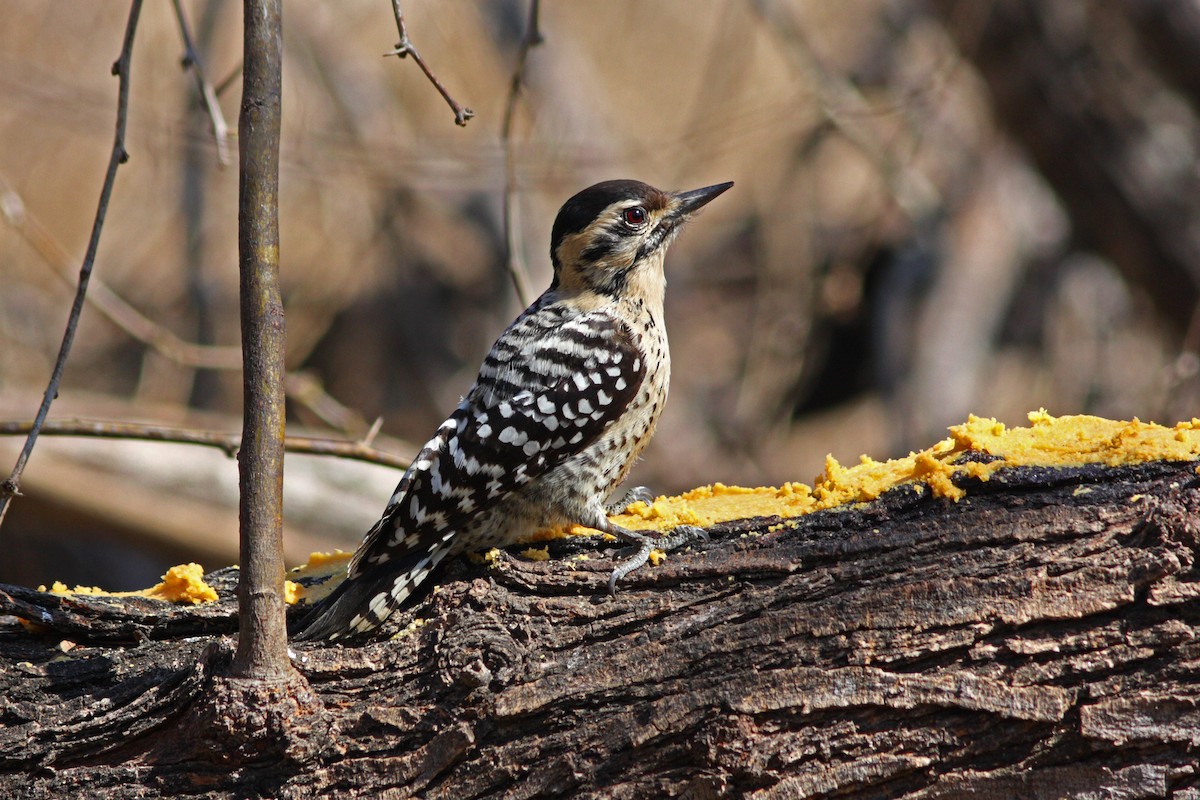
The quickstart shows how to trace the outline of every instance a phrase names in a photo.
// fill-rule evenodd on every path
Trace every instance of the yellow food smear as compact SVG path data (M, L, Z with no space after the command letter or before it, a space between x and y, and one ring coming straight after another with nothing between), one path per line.
M313 568L349 561L353 554L336 548L333 552L310 552L306 566Z
M164 576L163 582L145 591L146 596L155 597L171 602L186 602L194 604L217 601L218 596L215 590L203 580L204 571L200 564L193 563L171 567Z
M1028 414L1030 426L1009 428L995 419L970 416L966 422L949 428L950 436L926 449L883 463L862 455L856 465L844 466L829 454L824 469L811 486L793 481L778 487L749 488L713 483L673 497L659 497L652 503L636 502L613 521L631 529L668 531L680 525L709 526L738 519L765 516L791 518L826 509L874 500L895 487L906 485L957 501L967 493L951 481L963 475L985 481L1000 468L1024 466L1061 467L1095 464L1114 466L1155 461L1184 462L1200 459L1200 418L1169 427L1135 420L1119 421L1084 415L1052 417L1044 409ZM56 581L48 591L58 594L146 596L173 602L214 602L218 595L203 579L203 567L193 563L172 567L157 586L137 592L110 593L96 587L78 586L71 589ZM344 575L351 554L338 550L331 553L311 553L307 564L291 571L305 577ZM311 604L330 592L337 581L325 580L308 588L287 580L285 584L286 601L291 604L302 598ZM539 531L529 538L536 542L571 535L601 535L599 531L580 526ZM548 559L547 549L529 548L521 554L533 560ZM479 563L494 564L500 553L494 549L482 555L472 555ZM990 456L988 463L968 460L954 463L970 452ZM657 549L650 554L652 563L658 564L666 555Z
M285 602L290 605L302 600L312 605L330 594L346 575L349 561L353 554L337 549L331 552L311 552L305 565L291 569L289 573L299 579L317 579L306 586L291 580L285 580ZM336 576L337 580L330 580Z
M290 580L285 580L284 589L284 599L286 604L293 605L305 596L307 592L306 588L301 585Z
M748 488L714 483L673 497L659 497L651 504L635 503L613 521L631 529L667 531L679 525L709 526L738 519L761 516L796 517L826 509L874 500L895 487L908 484L937 496L959 501L967 491L953 484L952 478L967 476L986 481L1000 468L1022 466L1062 467L1089 464L1121 465L1157 461L1188 461L1200 459L1200 418L1169 427L1138 421L1116 421L1088 415L1053 416L1041 409L1028 415L1030 426L1009 428L995 419L970 416L966 422L949 428L950 436L924 450L881 462L862 455L857 464L846 466L827 455L824 472L810 485L789 482L777 487ZM578 526L540 532L534 539L546 539L569 535L597 535L593 529ZM958 459L971 452L994 457L987 463Z
M163 600L168 602L197 604L216 601L218 597L217 592L203 580L204 571L201 565L194 563L172 566L163 577L163 581L150 589L128 592L109 592L94 586L77 586L72 589L60 582L55 581L49 589L50 593L62 595L119 596L142 596ZM46 585L38 586L38 591L47 591Z
M549 559L549 547L544 548L528 548L522 551L521 555L525 558L532 561L545 561Z
M428 624L428 620L424 618L414 618L411 622L392 636L392 640L400 639L411 635L423 627Z
M495 566L501 556L501 551L494 547L482 553L474 552L468 554L468 558L474 563L491 567Z

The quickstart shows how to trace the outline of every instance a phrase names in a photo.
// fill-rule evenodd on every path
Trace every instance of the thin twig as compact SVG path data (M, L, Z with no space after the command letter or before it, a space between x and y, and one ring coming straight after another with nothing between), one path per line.
M379 416L375 420L361 440L361 444L365 446L371 446L378 436L383 424L383 417Z
M202 61L193 41L180 0L172 0L185 50L183 66L191 69L204 105L209 117L216 144L218 160L223 167L231 164L228 146L229 129L224 117L217 98L217 92L205 74Z
M53 436L152 441L205 446L218 448L230 457L235 457L241 445L241 436L237 434L173 427L154 424L76 419L43 421L40 430L41 435ZM407 470L411 459L375 448L367 440L351 441L299 436L286 436L285 449L288 453L330 456ZM0 435L22 435L30 432L35 424L27 421L0 421Z
M127 119L132 47L143 0L132 0L120 55L111 70L119 78L117 113L113 146L86 254L80 270L77 290L52 374L38 411L12 473L0 486L0 526L14 497L20 493L20 479L37 439L38 432L44 422L57 393L82 310L118 167L129 159L124 144Z
M347 435L358 436L369 429L366 421L356 410L341 403L328 393L317 376L302 369L285 374L285 390L288 399L305 407L326 425Z
M517 62L511 78L501 133L505 157L506 177L503 208L506 258L506 263L518 297L523 305L528 306L533 300L523 255L523 247L516 205L516 169L512 138L512 130L517 102L523 82L528 55L531 49L544 41L539 29L540 0L531 0L527 28L518 53Z
M215 93L218 97L223 94L228 89L242 76L244 62L239 60L225 77L215 85Z
M465 126L468 120L474 116L474 112L469 108L462 106L452 97L444 86L427 65L413 45L407 33L402 10L400 0L392 0L392 5L400 39L393 51L384 54L385 57L394 55L402 58L411 55L429 80L453 110L455 117L455 123L459 126Z

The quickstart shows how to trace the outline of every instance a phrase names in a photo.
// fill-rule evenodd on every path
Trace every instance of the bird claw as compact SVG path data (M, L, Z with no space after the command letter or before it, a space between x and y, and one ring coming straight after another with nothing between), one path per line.
M615 516L625 513L629 506L636 502L644 502L651 505L657 496L646 486L636 486L627 491L620 499L605 506L605 513L609 516Z
M615 596L616 585L624 577L641 567L647 562L652 551L658 549L668 552L672 551L697 540L709 541L708 533L700 527L683 525L675 528L666 534L653 534L630 531L621 531L618 535L627 542L638 545L637 551L630 557L618 563L609 578L608 591L610 596Z
M668 552L698 540L708 543L710 539L708 532L702 528L688 525L683 525L675 528L663 538L658 547Z

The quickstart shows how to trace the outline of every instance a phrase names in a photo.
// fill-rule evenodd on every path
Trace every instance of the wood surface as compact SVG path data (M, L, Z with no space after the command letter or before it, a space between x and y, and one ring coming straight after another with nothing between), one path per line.
M301 682L254 685L224 677L232 651L234 570L211 575L228 600L194 609L126 599L57 598L4 585L0 611L44 619L52 630L37 634L7 625L0 636L0 795L8 797L664 797L1200 797L1200 646L1193 631L1198 610L1196 464L1154 464L1132 467L1004 470L956 503L902 486L877 502L788 521L758 518L716 527L710 541L629 576L613 599L603 591L615 552L574 541L555 544L544 563L506 556L492 569L463 560L452 563L437 588L397 621L398 637L358 647L293 646Z

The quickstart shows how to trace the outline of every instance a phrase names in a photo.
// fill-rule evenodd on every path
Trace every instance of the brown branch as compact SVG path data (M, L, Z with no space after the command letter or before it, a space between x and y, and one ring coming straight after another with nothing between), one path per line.
M288 656L285 612L282 513L285 417L285 325L279 282L279 149L281 120L282 46L282 0L244 0L244 75L238 138L240 155L239 204L239 258L244 410L242 446L239 451L239 637L231 672L237 678L285 682L293 673Z
M152 441L215 447L231 457L235 456L241 446L241 436L237 434L175 427L154 424L80 419L47 420L41 426L40 435L53 436ZM412 459L373 447L373 428L363 440L349 441L302 436L286 436L283 449L288 453L327 456L359 461L404 470L410 465ZM28 421L0 421L0 435L25 435L33 429L33 423Z
M285 380L285 389L288 399L303 406L324 423L348 436L359 436L370 428L364 419L356 410L341 403L327 392L319 379L308 371L300 370L287 373Z
M58 389L82 311L118 167L129 159L124 144L127 119L132 47L142 4L141 0L132 0L121 51L111 70L119 79L117 111L113 145L86 254L79 273L77 289L53 371L35 420L13 470L8 478L0 484L0 524L2 524L13 497L19 494L20 477L31 454L39 431L45 420Z
M456 101L427 65L415 48L407 33L402 10L400 0L392 0L392 5L400 39L393 51L385 54L385 57L393 55L403 58L411 55L426 76L448 104L454 113L456 124L461 127L465 126L468 120L474 116L473 110L463 106Z
M243 63L239 61L230 71L225 78L218 82L215 86L215 93L218 97L231 87L236 80L242 75L243 67Z
M383 417L379 416L374 421L365 435L361 438L361 443L366 446L370 446L375 442L382 427L383 421Z
M228 166L230 162L228 143L229 130L217 98L217 92L206 76L200 56L195 47L180 0L173 0L174 11L179 27L185 50L183 65L185 69L190 68L193 74L204 105L210 119L213 134L216 144L218 160L221 166Z
M512 138L512 126L517 102L523 82L528 55L531 49L544 41L539 28L540 0L531 0L527 28L518 53L517 63L512 74L501 133L505 157L506 177L503 208L506 262L515 290L522 305L529 305L534 299L529 287L528 276L524 261L515 201L516 189L516 172Z
M269 759L228 736L228 719L262 720L262 707L228 697L221 717L195 717L228 650L215 634L230 630L232 569L205 576L221 599L195 607L142 598L62 597L0 584L0 609L53 630L54 639L8 627L0 638L0 690L6 717L0 728L0 797L179 797L182 786L220 797L809 797L930 798L1195 797L1200 641L1196 634L1200 534L1194 464L1151 464L1120 468L1017 469L965 485L970 501L957 503L902 487L875 501L789 519L759 518L713 526L710 542L634 573L614 599L604 596L613 550L576 561L580 540L551 543L550 560L530 561L504 554L487 566L448 558L437 590L396 616L397 637L358 647L296 646L297 661L331 718L302 717L299 727L313 749ZM105 645L105 641L141 641L138 647ZM288 741L281 725L269 735Z

